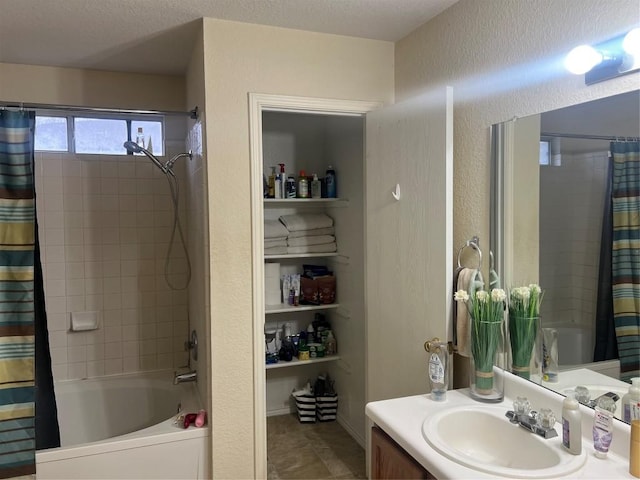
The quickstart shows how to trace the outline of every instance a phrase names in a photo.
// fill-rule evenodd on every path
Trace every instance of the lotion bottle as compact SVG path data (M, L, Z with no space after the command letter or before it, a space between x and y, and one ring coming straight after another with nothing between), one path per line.
M640 419L638 420L633 420L631 423L630 447L629 464L629 473L635 477L640 478Z
M579 403L575 398L575 392L566 392L566 397L563 402L562 413L562 443L569 453L576 455L581 454L582 450L581 414L579 407Z
M636 377L631 379L632 384L627 393L622 398L621 405L622 409L623 419L626 423L631 423L632 418L631 417L632 405L640 405L640 377Z

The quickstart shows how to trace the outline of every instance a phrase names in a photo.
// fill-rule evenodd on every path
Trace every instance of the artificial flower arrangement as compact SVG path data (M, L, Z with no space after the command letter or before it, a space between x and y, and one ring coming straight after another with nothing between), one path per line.
M512 361L512 373L528 379L530 375L530 366L540 328L540 307L544 293L537 283L531 285L512 288L509 294L509 332Z
M503 335L502 326L504 318L506 295L505 291L501 289L492 289L490 293L484 290L478 290L470 296L465 290L459 290L453 295L456 301L465 303L469 312L471 320L470 331L470 346L475 372L475 389L481 393L490 393L493 387L493 366L496 361L496 355L503 353Z

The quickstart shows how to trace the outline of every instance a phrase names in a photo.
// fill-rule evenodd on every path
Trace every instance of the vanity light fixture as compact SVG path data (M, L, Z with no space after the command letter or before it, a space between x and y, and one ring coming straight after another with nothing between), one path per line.
M565 66L572 74L585 74L585 84L589 85L640 70L640 28L635 28L627 33L594 45L581 45L571 50L565 60Z

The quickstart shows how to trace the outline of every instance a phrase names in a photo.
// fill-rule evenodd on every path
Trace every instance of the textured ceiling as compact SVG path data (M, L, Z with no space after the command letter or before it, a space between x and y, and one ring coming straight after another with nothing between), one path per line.
M388 41L397 41L453 4L458 0L0 0L0 62L149 73L182 74L185 69L196 32L197 19L207 17Z

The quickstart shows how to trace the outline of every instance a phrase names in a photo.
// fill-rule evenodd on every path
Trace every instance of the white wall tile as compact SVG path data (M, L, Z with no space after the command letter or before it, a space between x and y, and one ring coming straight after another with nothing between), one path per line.
M184 293L174 294L163 279L164 259L172 224L172 206L165 177L145 158L132 160L113 156L58 156L39 153L37 168L43 172L37 177L39 223L49 328L55 379L59 380L158 368L170 368L185 359L184 355L174 355L175 344L180 344L186 337L186 323L182 317L185 310L176 311L173 307L177 303L186 305L187 297ZM102 321L99 330L87 332L69 332L70 311L101 311ZM188 192L185 181L181 178L181 192ZM181 329L175 326L173 319L178 315ZM180 341L175 338L175 330L181 330ZM183 214L187 211L183 201Z

